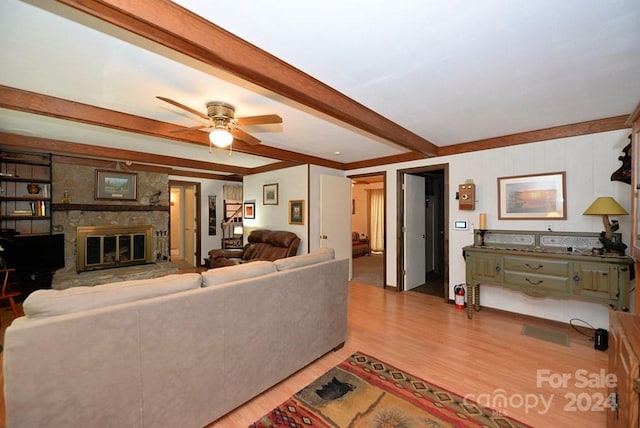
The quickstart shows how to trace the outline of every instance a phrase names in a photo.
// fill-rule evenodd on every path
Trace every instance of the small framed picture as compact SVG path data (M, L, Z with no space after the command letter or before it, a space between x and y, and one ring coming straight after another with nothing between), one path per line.
M245 202L244 204L244 208L243 217L246 219L255 219L255 202Z
M304 225L304 200L289 200L289 224L300 225Z
M125 200L129 200L133 201L137 200L137 173L125 172L117 170L96 170L95 189L95 198L98 199Z
M263 186L263 205L278 205L278 183L274 184L267 184Z

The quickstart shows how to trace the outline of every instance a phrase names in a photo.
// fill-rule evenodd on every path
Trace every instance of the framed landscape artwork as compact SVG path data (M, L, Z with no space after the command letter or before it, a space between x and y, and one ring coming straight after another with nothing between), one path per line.
M498 197L499 219L521 219L525 220L540 219L547 219L566 220L566 195L565 172L558 172L533 175L527 175L498 178Z
M117 170L96 170L95 189L95 199L127 200L133 201L137 200L137 173L125 172Z

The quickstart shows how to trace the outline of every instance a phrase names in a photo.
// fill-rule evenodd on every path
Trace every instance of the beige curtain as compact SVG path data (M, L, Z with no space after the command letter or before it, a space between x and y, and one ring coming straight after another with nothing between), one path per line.
M368 189L368 195L370 211L369 215L370 243L371 251L381 252L384 251L384 189Z
M242 185L223 185L223 200L239 201L243 201L243 189Z

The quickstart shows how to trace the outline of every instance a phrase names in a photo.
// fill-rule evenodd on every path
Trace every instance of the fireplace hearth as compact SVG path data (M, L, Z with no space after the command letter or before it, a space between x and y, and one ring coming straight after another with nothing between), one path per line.
M153 227L149 225L131 226L119 226L109 225L107 226L82 226L77 228L77 250L76 271L79 272L152 263L154 262L153 252Z

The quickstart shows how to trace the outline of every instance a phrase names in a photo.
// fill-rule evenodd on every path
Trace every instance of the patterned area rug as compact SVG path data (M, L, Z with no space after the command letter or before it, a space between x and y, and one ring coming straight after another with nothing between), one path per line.
M363 353L357 353L326 373L250 426L254 428L284 426L293 428L304 427L365 427L369 428L404 427L495 427L504 428L529 426L478 405L455 394L402 371Z

